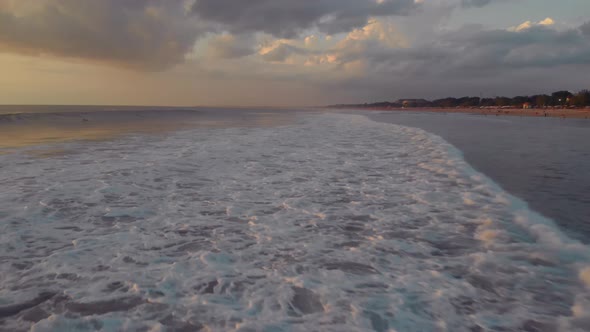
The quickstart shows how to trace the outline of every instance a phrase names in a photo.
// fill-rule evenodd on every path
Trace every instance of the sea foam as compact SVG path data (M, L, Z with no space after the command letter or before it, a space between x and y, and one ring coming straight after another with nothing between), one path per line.
M360 330L391 331L584 330L588 319L589 248L564 236L551 221L529 210L526 205L471 168L458 151L440 138L417 129L373 122L360 115L330 114L304 114L295 124L265 128L201 128L160 135L132 135L109 141L61 144L57 147L72 153L42 157L25 153L0 154L0 182L2 186L0 237L0 308L23 308L0 317L3 328L14 330L54 331L68 329L84 331L109 330L326 331ZM33 307L17 307L36 298L42 291L52 295Z

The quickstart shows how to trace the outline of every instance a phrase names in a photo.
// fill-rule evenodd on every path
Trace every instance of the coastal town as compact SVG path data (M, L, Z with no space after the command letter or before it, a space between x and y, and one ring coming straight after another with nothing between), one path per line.
M405 111L417 111L459 113L473 113L485 115L510 115L579 118L590 118L590 90L582 90L576 93L564 90L546 94L527 96L483 98L477 97L463 97L459 98L449 97L435 100L417 99L401 99L391 102L382 102L358 104L347 104L331 105L327 108Z

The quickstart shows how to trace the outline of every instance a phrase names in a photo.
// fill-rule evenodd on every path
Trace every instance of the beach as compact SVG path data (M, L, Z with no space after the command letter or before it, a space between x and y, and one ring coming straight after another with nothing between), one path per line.
M578 109L560 109L556 108L548 109L532 109L510 108L430 108L426 107L422 108L373 108L352 107L348 108L337 108L340 109L362 110L371 111L380 111L403 112L411 113L416 112L448 113L473 114L488 116L510 116L533 117L546 117L567 118L590 119L590 108Z
M361 114L346 112L297 112L284 119L284 111L228 110L194 115L179 112L178 117L204 125L161 132L135 131L105 139L68 140L15 148L0 156L0 181L2 188L0 235L0 284L3 290L0 314L2 329L14 331L129 330L292 331L310 331L321 325L321 331L438 331L441 325L452 331L581 330L588 320L587 272L590 265L589 247L565 233L558 223L538 213L468 163L460 151L440 137L418 128L374 121ZM115 124L130 114L109 114L103 121ZM49 114L51 121L71 121ZM501 146L489 154L500 156ZM91 121L104 115L84 116ZM507 120L493 117L487 123Z
M587 198L590 188L590 175L586 170L590 168L590 122L580 118L565 119L553 117L481 116L465 113L387 112L368 112L358 111L357 114L365 114L372 120L422 129L441 137L461 151L465 158L474 168L490 177L504 189L527 202L531 208L554 220L565 231L571 236L585 243L590 243L590 228L586 216L590 215L590 202Z
M457 0L321 0L176 0L0 0L0 332L188 331L225 332L431 332L590 332L590 0L543 1Z

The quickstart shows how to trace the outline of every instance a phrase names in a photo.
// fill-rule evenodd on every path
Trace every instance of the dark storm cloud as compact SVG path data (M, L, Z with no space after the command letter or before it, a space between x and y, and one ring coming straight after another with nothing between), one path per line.
M326 33L331 34L348 31L365 25L371 16L387 16L408 14L417 7L414 0L387 0L380 2L373 0L252 0L245 1L238 0L197 0L193 6L194 13L204 20L220 24L231 32L265 32L281 38L290 38L294 37L303 30L315 27Z
M406 13L415 7L414 0L387 0L379 4L374 0L316 0L312 1L290 0L199 0L191 4L185 0L26 0L18 1L0 0L0 52L7 52L27 54L48 54L54 56L87 59L146 70L161 70L183 61L185 56L204 32L218 32L223 30L244 35L253 32L265 32L279 37L294 37L298 32L315 26L328 33L345 32L365 24L369 16L384 16ZM218 41L217 49L225 56L232 57L246 54L252 51L247 47L231 48L229 44Z
M462 0L462 5L468 7L474 6L476 7L480 7L488 4L493 0Z
M455 67L460 69L466 64L476 68L484 68L488 67L509 70L516 70L527 67L548 67L564 65L590 65L590 39L586 38L583 31L584 25L578 28L561 31L542 26L535 26L528 29L516 32L503 30L475 30L467 28L446 37L442 47L449 51L461 47L462 52L453 52L455 56L459 57L455 62Z
M338 55L343 63L364 59L374 73L383 73L406 77L421 75L432 77L439 75L447 77L458 76L476 76L488 73L498 73L502 71L518 71L525 68L538 67L547 68L564 65L590 65L590 39L587 33L588 23L578 28L562 31L541 26L537 26L517 32L505 30L484 30L478 26L467 26L461 29L438 36L435 41L408 48L400 48L394 49L373 44L352 50L342 49Z
M367 23L368 18L412 14L421 6L412 0L195 0L190 3L186 0L0 0L0 52L27 54L44 54L97 61L143 70L163 70L183 61L198 39L210 32L218 33L224 31L232 33L231 39L218 35L209 42L209 55L222 59L235 59L257 53L257 47L253 32L264 32L277 37L293 37L310 28L316 28L329 34L348 32ZM548 68L564 65L587 65L590 60L590 22L578 28L560 32L549 28L537 26L518 32L499 30L492 31L471 27L437 36L406 49L386 47L373 40L356 41L354 47L334 50L342 64L359 61L366 63L367 75L411 79L417 77L465 77L525 68ZM280 63L293 54L304 56L308 50L285 43L260 56L267 61ZM454 6L482 6L494 3L520 0L455 0Z
M569 86L573 89L589 88L586 72L590 71L590 45L589 22L577 28L561 31L541 26L536 26L520 31L496 30L485 30L479 26L469 26L437 36L433 41L403 49L393 49L373 44L359 51L342 49L337 55L343 64L363 59L369 69L362 78L340 83L339 89L358 89L369 90L375 100L387 99L387 96L396 97L426 97L465 94L479 95L479 91L493 91L498 94L537 93L550 89L564 88Z
M30 54L47 54L58 56L89 59L149 70L159 70L181 61L191 48L201 32L184 13L183 1L177 0L165 1L145 0L23 0L11 6L10 3L0 6L0 52L12 52ZM25 6L33 7L25 10ZM17 15L19 9L23 11Z
M246 36L240 35L230 35L224 34L213 38L208 43L208 56L217 59L235 59L254 54L256 52L255 45L255 40L250 35Z
M461 0L462 6L467 7L482 7L488 5L488 4L505 2L517 2L521 0Z

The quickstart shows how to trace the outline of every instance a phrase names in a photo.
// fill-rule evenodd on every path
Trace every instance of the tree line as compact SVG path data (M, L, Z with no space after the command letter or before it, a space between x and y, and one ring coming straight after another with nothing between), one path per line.
M384 102L368 104L368 103L357 105L331 105L337 107L343 107L347 106L364 107L385 108L389 107L393 108L400 107L438 107L443 108L478 107L509 107L522 108L527 104L531 107L537 108L556 107L585 107L590 106L590 90L582 90L575 94L564 90L555 92L550 95L546 94L527 96L518 96L510 98L502 96L493 98L467 97L456 98L450 97L430 101L423 99L401 99L395 102Z
M446 98L432 101L433 107L472 107L476 106L493 107L504 107L508 106L521 108L527 103L533 107L541 108L546 107L571 107L569 106L581 107L590 106L590 90L583 90L575 94L565 90L555 92L550 95L545 94L529 96L517 96L512 98L506 97L484 98L474 97L452 98Z

